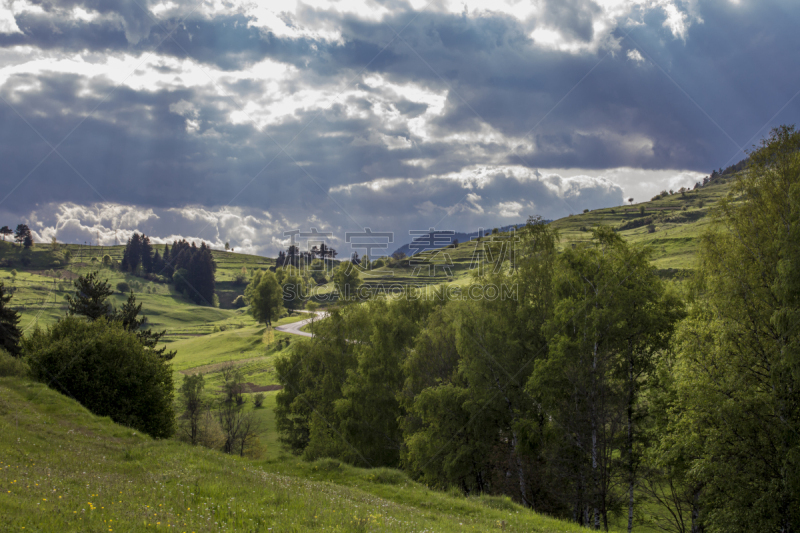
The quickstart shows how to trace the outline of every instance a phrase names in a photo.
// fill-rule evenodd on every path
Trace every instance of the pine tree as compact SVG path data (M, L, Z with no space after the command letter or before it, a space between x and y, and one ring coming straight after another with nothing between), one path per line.
M32 244L31 231L26 224L19 224L16 229L15 234L15 241L21 245L30 239Z
M95 320L101 317L108 317L112 315L113 311L111 305L105 301L113 292L107 280L101 281L98 277L99 273L95 271L79 277L74 283L76 291L74 296L69 295L65 296L68 303L67 315L80 315L88 317L91 320Z
M9 308L8 305L12 297L11 294L6 295L3 283L0 281L0 348L4 349L13 356L19 357L21 353L20 346L21 332L18 326L20 319L19 314L15 311Z
M159 270L160 275L171 278L173 273L174 269L172 265L172 260L170 252L170 247L166 243L162 257L162 265Z
M142 267L146 273L152 273L153 269L153 265L152 248L149 237L142 235L140 239L139 251L141 259Z
M129 262L130 272L135 273L141 263L141 236L135 232L131 237L130 245Z
M155 348L162 338L166 333L166 329L160 332L153 332L150 328L143 329L148 320L146 316L140 315L142 307L141 303L137 304L133 291L131 291L127 300L120 309L113 312L113 319L121 322L125 330L136 334L143 345L165 360L171 360L176 355L176 351L166 352L166 345L159 349Z

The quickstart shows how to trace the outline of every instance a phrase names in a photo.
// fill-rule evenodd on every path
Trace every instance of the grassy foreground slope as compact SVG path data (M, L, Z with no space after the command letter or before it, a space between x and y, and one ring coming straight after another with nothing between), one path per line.
M0 378L0 514L4 531L196 531L342 531L512 531L559 532L582 531L576 526L533 514L503 498L468 498L430 491L394 470L364 470L329 461L302 464L287 456L271 461L248 460L173 441L156 441L88 412L74 401L39 384L16 378Z

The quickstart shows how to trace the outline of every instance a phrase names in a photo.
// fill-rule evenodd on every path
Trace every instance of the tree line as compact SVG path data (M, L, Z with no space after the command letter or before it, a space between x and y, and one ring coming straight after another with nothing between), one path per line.
M464 294L491 294L487 288L513 288L514 298L448 298L443 290L438 297L383 299L332 308L328 319L317 324L314 338L300 343L275 366L284 389L277 395L276 420L283 442L307 459L332 456L364 467L400 467L425 484L442 488L457 487L465 494L505 494L527 507L599 530L621 520L629 530L643 524L674 532L796 531L800 526L800 142L800 132L782 126L751 153L747 169L735 177L730 196L721 200L711 228L701 240L696 276L682 285L658 278L647 249L629 244L610 228L594 228L591 241L559 252L559 234L540 219L531 219L521 232L520 250L499 269L477 274Z
M20 246L22 246L27 249L32 247L34 243L31 230L26 224L18 224L15 231L8 226L4 226L0 229L0 233L4 242L7 236L11 236L13 233L15 242Z
M172 249L166 244L162 255L151 243L149 237L134 232L125 245L120 266L121 271L156 279L160 277L175 284L176 289L200 305L215 305L215 279L216 265L210 248L203 241L199 247L194 242L190 243L184 240L173 242Z

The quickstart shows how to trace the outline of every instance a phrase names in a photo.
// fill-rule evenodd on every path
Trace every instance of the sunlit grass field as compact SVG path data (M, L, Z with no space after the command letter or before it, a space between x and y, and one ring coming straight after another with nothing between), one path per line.
M0 378L0 509L3 531L62 532L215 531L353 531L468 531L571 532L581 528L531 513L503 498L471 498L428 490L397 471L360 469L329 460L306 464L280 451L265 459L244 459L170 440L156 441L90 413L75 402L39 384L13 378ZM279 447L273 439L266 440L267 447Z

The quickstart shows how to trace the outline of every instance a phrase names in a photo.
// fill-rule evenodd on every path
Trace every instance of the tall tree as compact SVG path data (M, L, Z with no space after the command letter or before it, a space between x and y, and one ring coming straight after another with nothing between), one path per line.
M139 251L141 259L142 267L147 274L153 272L153 265L152 248L149 237L142 235L140 239L140 244Z
M25 240L31 239L31 231L29 227L25 224L19 224L16 229L15 234L15 240L20 246L27 241Z
M283 297L283 304L285 308L291 311L302 308L305 301L306 294L304 281L298 269L293 267L283 267L288 270L280 281L282 287Z
M358 289L363 283L358 270L354 265L348 262L343 262L334 272L332 278L338 292L338 299L345 301L352 300L358 297Z
M267 326L271 325L272 321L277 319L283 307L283 292L275 274L270 271L263 272L257 271L254 275L252 280L245 290L245 296L250 305L250 313L257 321L265 323Z
M749 168L734 177L730 196L721 200L715 215L715 226L702 240L700 250L700 272L690 316L679 329L677 377L680 416L676 423L691 462L690 475L701 488L702 521L708 531L757 531L797 532L800 525L800 310L800 132L785 126L774 130L750 156Z
M6 238L6 237L12 235L14 232L7 226L3 226L0 230L0 236L1 234L4 242Z
M141 303L137 304L133 291L131 291L127 300L120 309L114 311L112 315L113 319L121 322L125 330L136 334L139 339L145 347L151 350L160 357L166 360L171 360L176 355L176 351L166 351L166 345L159 348L156 347L166 333L166 329L159 332L153 332L151 328L143 329L148 320L146 316L140 315L142 307Z
M21 352L20 346L21 332L18 325L20 319L19 314L8 306L12 296L11 294L6 294L4 286L0 281L0 348L4 349L13 356L19 357Z
M633 248L607 227L593 231L593 243L574 250L567 250L560 257L555 281L556 299L553 318L544 326L550 339L547 359L538 362L530 387L541 399L542 405L564 441L564 447L559 460L566 467L567 479L573 491L574 516L585 526L608 529L608 517L613 508L627 500L629 529L633 528L634 491L640 450L638 424L640 418L638 399L652 369L656 355L668 345L675 322L681 315L680 301L666 292L649 261L647 251ZM614 490L616 484L626 484L627 496Z
M74 282L74 286L76 290L74 296L70 295L66 296L68 306L67 315L77 315L87 316L90 320L95 320L101 317L109 317L113 312L112 305L105 301L113 292L108 281L99 279L99 273L96 271L78 277Z

